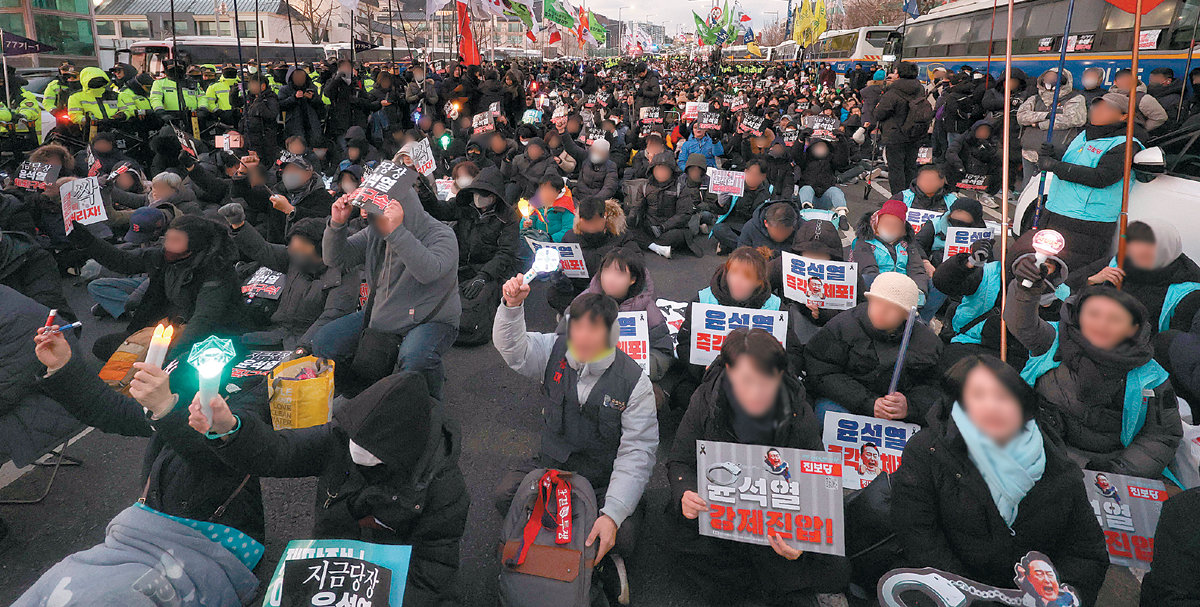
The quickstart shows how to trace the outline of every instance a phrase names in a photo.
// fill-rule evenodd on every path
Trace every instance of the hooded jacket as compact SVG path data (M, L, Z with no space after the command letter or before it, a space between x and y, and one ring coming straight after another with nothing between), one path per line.
M856 414L874 417L874 401L887 393L904 331L903 325L890 332L880 331L872 325L867 313L869 301L836 316L817 332L805 347L806 384L816 398L827 398ZM923 323L915 323L897 390L907 397L908 411L905 421L923 424L927 411L943 397L938 383L941 373L938 365L942 349L941 340Z
M1004 156L1001 152L1001 141L996 137L992 122L988 120L978 120L960 137L949 143L946 154L946 163L958 179L967 174L989 177L989 191L1000 184ZM988 138L980 139L976 137L976 131L983 126L991 128L992 133Z
M921 84L915 79L901 78L886 87L879 100L873 114L881 134L881 141L884 145L903 144L911 143L909 136L903 133L902 127L908 115L908 102L918 99L924 98L926 94Z
M669 152L662 152L656 156L651 163L646 183L635 191L631 205L633 213L647 230L652 226L658 227L664 232L674 229L686 227L694 208L689 198L683 195L684 184L681 182L674 156ZM664 182L658 182L654 176L654 167L665 166L671 169L671 177Z
M1127 260L1124 267L1125 277L1120 289L1138 299L1148 310L1153 332L1157 333L1160 329L1159 323L1168 289L1175 284L1200 282L1200 266L1183 252L1179 233L1167 219L1151 217L1136 220L1150 227L1154 235L1157 252L1155 264L1152 268L1138 268ZM1167 328L1188 331L1193 327L1193 319L1200 308L1200 292L1193 291L1176 304Z
M1108 351L1093 347L1082 334L1078 316L1080 309L1099 288L1090 287L1080 292L1077 299L1063 303L1057 329L1036 315L1041 288L1024 288L1017 279L1009 285L1005 316L1008 327L1033 356L1042 355L1058 344L1054 359L1062 364L1040 376L1034 384L1039 400L1038 424L1055 434L1066 447L1069 455L1084 468L1156 479L1173 459L1182 434L1179 410L1174 390L1168 380L1155 387L1152 395L1142 395L1147 408L1144 423L1127 447L1121 440L1127 373L1151 361L1154 351L1150 341L1152 323L1143 319L1135 336Z
M579 163L579 173L572 189L575 198L581 201L590 199L597 200L607 200L616 196L619 189L618 171L616 164L611 158L598 165L593 163L590 158L586 158Z
M57 263L50 253L37 244L33 237L23 232L3 231L0 235L0 283L51 309L57 309L62 317L73 321L76 317L63 293Z
M278 110L284 113L284 128L287 136L302 136L310 147L317 141L322 131L322 119L325 109L320 93L306 72L299 70L304 76L302 85L293 85L293 75L299 69L294 66L288 69L285 83L278 91ZM311 93L311 98L304 95L297 97L297 93Z
M344 269L364 264L371 300L369 328L390 334L403 335L419 324L438 322L457 326L461 311L457 275L459 256L457 237L450 227L436 220L426 212L414 190L405 190L398 202L404 207L403 223L386 236L372 226L350 235L347 224L334 224L331 219L325 230L322 242L322 252L326 265Z
M338 136L354 126L365 127L367 123L367 116L371 108L371 103L361 81L353 74L349 83L334 72L323 84L321 95L329 100L328 117L325 125L327 134L331 139Z
M502 174L507 181L516 183L518 187L518 197L527 199L533 196L539 184L550 176L558 174L558 169L551 156L549 149L541 138L533 138L527 143L526 150L502 165ZM532 159L529 154L529 149L534 147L541 148L542 156L536 160Z
M479 173L470 186L460 191L452 202L441 203L431 206L433 217L443 221L453 221L459 249L459 279L461 283L480 275L488 281L505 281L517 270L520 219L517 213L504 198L503 183L498 169L489 167ZM480 210L472 203L476 192L494 195L496 201L485 210Z
M1184 81L1180 79L1173 79L1170 83L1163 85L1148 85L1146 89L1147 93L1157 101L1167 114L1167 121L1165 124L1170 125L1176 123L1179 118L1180 101L1185 92L1184 87Z
M1067 583L1080 593L1081 604L1094 605L1109 565L1105 539L1088 500L1080 470L1053 441L1053 437L1043 429L1046 459L1044 473L1021 500L1011 529L1000 515L982 475L972 462L962 435L949 415L950 403L939 403L926 419L928 426L910 439L903 452L902 464L891 477L891 514L902 550L902 567L930 567L1000 588L1013 588L1013 567L1028 551L1040 551L1053 561L1060 582Z
M84 67L80 73L79 81L83 88L79 91L71 94L68 100L68 116L73 123L80 125L89 117L93 121L109 119L116 113L117 101L117 96L110 86L111 82L107 74L98 67ZM100 86L92 86L93 81L102 81Z
M273 162L278 150L278 141L279 127L277 122L280 111L280 99L267 83L261 83L262 89L259 95L248 98L248 103L244 109L239 125L240 131L244 136L247 148L256 151L262 161Z
M837 186L837 173L849 165L849 153L846 145L840 141L832 141L816 140L807 145L802 153L796 155L796 175L795 184L802 186L811 186L816 197L821 197L829 188ZM828 153L822 158L818 158L814 153L814 148L823 143ZM785 190L784 195L790 195L790 190Z
M1017 121L1021 126L1021 147L1027 153L1032 152L1036 154L1042 144L1046 142L1046 135L1049 128L1049 117L1054 95L1054 87L1047 88L1041 84L1047 74L1058 74L1057 67L1045 71L1037 80L1036 91L1021 103L1017 111ZM1059 145L1065 145L1070 142L1088 122L1088 109L1083 96L1072 88L1073 78L1070 71L1065 71L1061 78L1061 82L1052 143Z
M1167 122L1169 115L1160 103L1152 96L1147 93L1147 86L1139 81L1135 93L1137 108L1135 122L1147 132L1152 132ZM1130 92L1115 85L1110 87L1109 91L1129 96Z
M772 258L782 251L789 249L794 235L790 235L782 242L777 242L772 239L765 224L765 217L767 209L774 206L776 201L761 205L757 208L748 222L744 225L737 242L739 247L746 246L757 248L765 247L772 250ZM778 201L792 206L796 214L796 220L791 226L794 231L804 222L800 217L800 209L797 203L790 201Z
M405 605L435 606L454 601L460 547L470 500L458 462L461 450L459 428L440 403L429 397L425 380L418 372L399 373L382 379L337 409L331 422L309 428L275 431L264 421L243 415L240 428L223 442L209 441L214 452L230 466L262 477L317 477L314 536L323 539L350 539L382 544L404 544L414 546L405 593ZM351 439L381 461L377 466L359 466L352 460L349 447Z

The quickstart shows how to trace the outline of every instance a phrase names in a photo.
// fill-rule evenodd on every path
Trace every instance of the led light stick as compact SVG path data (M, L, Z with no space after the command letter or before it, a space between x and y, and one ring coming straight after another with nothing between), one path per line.
M1063 236L1055 230L1039 230L1034 236L1032 240L1032 245L1035 251L1035 256L1036 262L1039 267L1050 257L1055 256L1065 248L1065 240ZM1022 286L1027 288L1033 287L1033 281L1026 279L1022 281Z
M235 355L235 350L231 340L219 338L215 336L211 336L193 346L187 360L197 371L199 375L198 394L202 412L211 425L212 419L211 400L217 396L221 377L225 366Z
M524 274L524 279L525 283L529 283L539 275L553 272L559 268L560 264L560 254L557 249L550 247L544 247L537 250L531 269Z

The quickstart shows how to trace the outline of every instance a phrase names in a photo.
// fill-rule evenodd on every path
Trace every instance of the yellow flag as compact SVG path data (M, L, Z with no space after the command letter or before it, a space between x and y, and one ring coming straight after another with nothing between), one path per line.
M757 42L752 41L747 44L747 51L751 54L757 57L761 58L763 55L759 46Z

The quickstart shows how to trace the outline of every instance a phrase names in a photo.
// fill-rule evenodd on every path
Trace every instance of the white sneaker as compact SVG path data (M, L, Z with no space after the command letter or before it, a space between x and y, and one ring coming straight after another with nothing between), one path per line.
M999 204L994 197L988 194L981 194L978 198L979 202L984 206L993 209L999 208Z
M652 251L661 256L667 259L671 258L671 246L664 246L656 244L651 244L648 248Z

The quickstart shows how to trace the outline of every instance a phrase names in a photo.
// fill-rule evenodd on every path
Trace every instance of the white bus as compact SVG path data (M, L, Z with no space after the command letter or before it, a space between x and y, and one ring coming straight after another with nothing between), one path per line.
M311 44L296 44L294 55L292 44L260 42L256 49L254 38L241 40L241 61L239 61L237 40L229 37L203 36L180 36L174 40L139 41L130 45L129 63L141 72L157 75L163 71L163 62L172 57L172 48L177 57L193 64L238 64L250 59L257 59L261 64L280 62L292 63L294 58L301 62L323 62L327 55L324 46Z
M882 62L884 50L889 38L896 30L896 26L868 26L847 30L829 30L820 35L817 41L804 50L804 60L812 62L831 65L833 70L841 77L858 62L869 63Z

